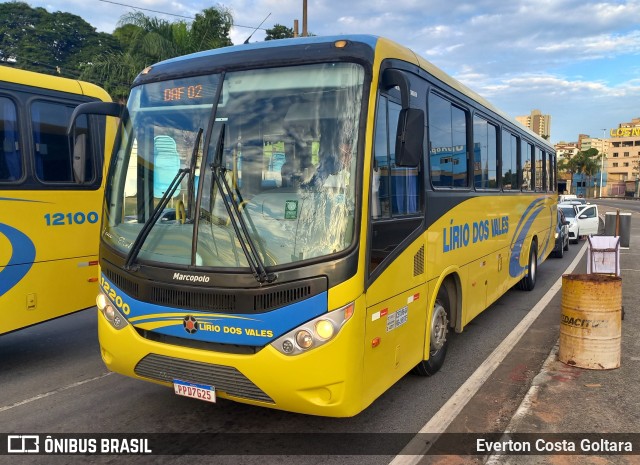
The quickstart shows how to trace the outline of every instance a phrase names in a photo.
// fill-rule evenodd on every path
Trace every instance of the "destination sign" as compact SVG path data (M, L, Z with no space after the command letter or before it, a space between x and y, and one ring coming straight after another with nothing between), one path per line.
M213 103L215 96L219 78L219 75L209 75L164 81L144 85L141 106L146 107L170 106L185 105L209 105Z

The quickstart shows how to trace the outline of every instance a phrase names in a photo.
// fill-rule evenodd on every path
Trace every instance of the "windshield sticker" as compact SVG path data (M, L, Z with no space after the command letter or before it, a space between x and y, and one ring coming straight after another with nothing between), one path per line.
M294 220L298 218L298 201L296 200L286 200L285 205L285 211L284 215L285 219L294 219Z

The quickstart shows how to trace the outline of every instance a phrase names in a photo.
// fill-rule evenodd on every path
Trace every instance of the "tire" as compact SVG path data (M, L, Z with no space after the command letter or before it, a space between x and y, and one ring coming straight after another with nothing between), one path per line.
M574 244L578 244L580 240L580 234L579 229L577 233L576 232L576 237L574 241Z
M430 352L429 359L422 361L412 369L412 373L421 376L432 376L442 367L444 363L449 342L449 325L451 312L450 307L450 301L446 290L443 285L438 292L432 314L432 320L429 340L430 346Z
M568 251L569 249L569 242L570 242L568 238L568 236L566 242L566 243L563 248L564 251Z
M536 242L532 242L530 247L529 258L527 269L527 273L518 283L518 288L522 290L529 291L533 290L535 286L537 275L537 246Z
M559 258L563 258L564 254L564 243L561 248L557 251L555 253L555 257Z

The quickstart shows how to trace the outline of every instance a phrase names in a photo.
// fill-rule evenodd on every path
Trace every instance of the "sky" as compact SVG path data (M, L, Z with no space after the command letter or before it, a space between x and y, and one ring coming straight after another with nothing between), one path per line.
M525 0L475 0L469 1L435 0L307 0L308 31L318 36L353 33L367 33L390 38L408 47L487 99L495 106L511 117L528 114L535 109L551 116L551 142L576 142L580 133L599 138L608 137L609 130L640 116L640 0ZM230 0L213 2L178 0L25 0L31 7L45 7L49 12L64 11L78 15L101 32L113 32L121 16L136 10L125 5L190 17L211 6L219 5L231 10L235 25L231 31L233 44L242 44L266 17L262 29L278 24L292 28L296 18L302 30L302 0ZM189 19L140 9L147 15L173 21ZM265 31L259 28L251 37L251 42L264 40Z

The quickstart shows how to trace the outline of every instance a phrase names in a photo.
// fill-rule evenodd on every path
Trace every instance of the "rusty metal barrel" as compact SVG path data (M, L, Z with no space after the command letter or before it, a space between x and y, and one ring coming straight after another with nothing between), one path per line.
M568 365L589 369L612 369L620 367L622 300L622 280L619 276L600 274L571 274L562 276L561 322L560 329L559 360Z

